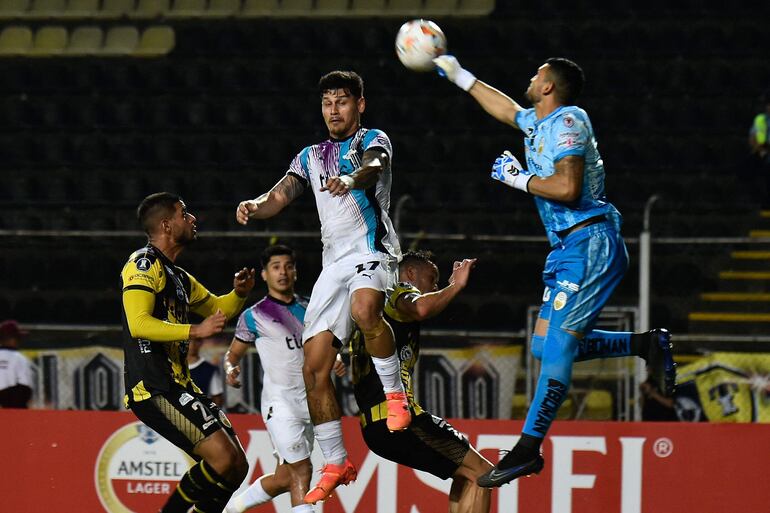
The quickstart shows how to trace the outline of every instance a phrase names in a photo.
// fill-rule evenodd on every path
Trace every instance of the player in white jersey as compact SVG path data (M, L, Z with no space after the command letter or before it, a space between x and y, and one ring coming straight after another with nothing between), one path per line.
M247 490L231 499L225 513L240 513L252 507L269 501L282 493L291 492L292 513L311 512L313 507L303 502L309 487L312 469L310 458L313 442L313 427L308 410L302 369L304 360L301 337L307 303L305 299L295 294L294 288L297 278L294 250L286 246L274 245L265 249L261 257L262 270L261 275L267 285L268 295L243 312L239 318L234 337L225 358L225 366L228 384L239 389L240 362L250 346L255 345L264 371L261 401L261 412L279 461L275 473L264 475L253 483Z
M355 322L363 332L366 346L382 383L388 406L387 426L391 431L404 430L412 419L399 371L400 363L396 353L392 330L383 317L386 290L395 284L396 266L401 257L399 243L388 215L391 178L391 144L385 132L361 127L361 117L366 107L362 78L353 72L334 71L322 77L319 84L323 117L330 136L328 140L305 148L293 160L285 176L268 192L255 199L241 202L236 211L236 221L245 225L250 218L264 219L276 215L307 188L313 189L320 220L323 246L323 269L313 289L305 320L303 335L305 362L303 370L310 414L314 424L315 436L327 462L317 485L304 499L308 504L329 498L333 489L356 478L356 469L348 459L342 440L340 409L336 400L330 374L340 343L345 344Z

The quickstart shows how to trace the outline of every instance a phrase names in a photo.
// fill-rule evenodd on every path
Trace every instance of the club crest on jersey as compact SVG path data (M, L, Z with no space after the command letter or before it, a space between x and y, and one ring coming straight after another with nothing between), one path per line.
M151 268L151 263L149 259L145 257L140 257L135 263L136 267L139 271L146 272Z
M567 295L563 290L556 295L554 299L553 308L558 311L562 309L566 306L567 300Z

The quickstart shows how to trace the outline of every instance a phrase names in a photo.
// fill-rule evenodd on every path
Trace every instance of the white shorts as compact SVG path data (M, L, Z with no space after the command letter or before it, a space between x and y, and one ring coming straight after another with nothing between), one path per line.
M314 438L314 431L312 422L308 419L292 417L282 417L272 416L264 421L274 449L274 453L279 460L279 464L284 463L295 463L310 457L313 448Z
M303 334L303 342L323 331L329 330L345 346L353 328L353 320L351 316L351 295L356 290L366 288L374 289L386 293L395 286L397 279L397 260L388 254L378 253L348 256L323 268L312 290L309 304L305 314L305 322Z

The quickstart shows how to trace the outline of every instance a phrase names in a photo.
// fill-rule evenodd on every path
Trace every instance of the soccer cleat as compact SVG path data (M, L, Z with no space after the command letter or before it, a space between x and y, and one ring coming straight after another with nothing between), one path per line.
M315 504L320 501L324 501L331 497L334 489L341 485L346 485L356 480L357 476L357 469L347 458L342 465L326 464L321 470L321 476L314 488L305 495L304 500L305 504Z
M388 413L386 423L387 427L390 432L401 431L407 428L411 422L411 415L406 394L403 392L394 392L385 394L387 402L387 409Z
M528 476L532 474L539 474L544 466L544 458L539 454L533 459L523 462L516 462L512 456L513 452L508 452L500 461L499 463L488 472L477 478L477 484L482 487L488 488L495 487L499 487L523 476Z
M648 371L660 390L664 392L666 396L672 396L675 388L676 380L676 365L673 359L673 346L671 342L671 335L669 331L665 329L654 329L646 333L650 336L648 352L647 355L642 357L646 360Z

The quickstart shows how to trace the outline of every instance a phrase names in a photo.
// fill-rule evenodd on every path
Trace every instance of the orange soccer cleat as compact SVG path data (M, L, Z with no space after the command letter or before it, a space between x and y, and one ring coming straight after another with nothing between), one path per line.
M405 430L410 425L411 421L411 415L406 394L403 392L395 392L385 394L387 405L388 414L386 422L387 428L392 432Z
M326 464L321 470L321 476L315 487L306 494L303 501L308 504L315 504L320 501L324 501L331 497L334 489L341 485L346 485L356 480L357 476L357 469L347 458L342 465Z

